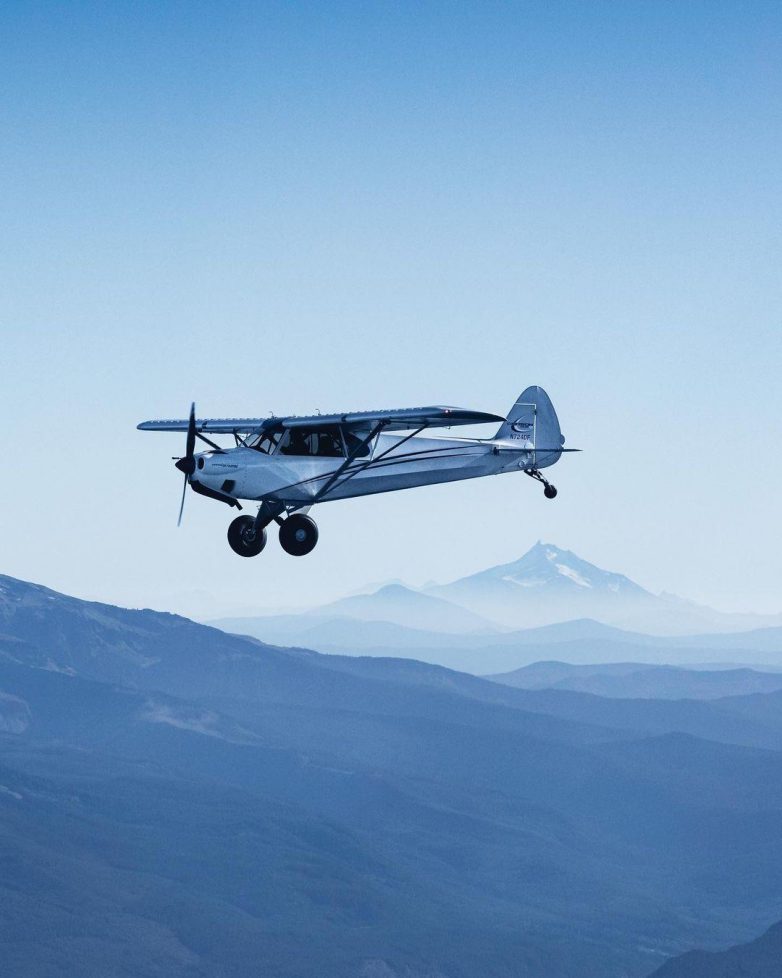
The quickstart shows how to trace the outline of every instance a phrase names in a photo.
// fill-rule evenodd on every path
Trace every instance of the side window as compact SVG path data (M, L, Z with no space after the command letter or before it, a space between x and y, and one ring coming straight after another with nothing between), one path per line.
M363 444L370 431L363 431L347 430L344 432L347 451L351 458L366 458L371 455L373 445L373 441Z
M336 428L319 428L315 429L301 428L291 428L284 435L279 446L279 453L288 456L311 457L322 457L337 458L344 457L344 449L340 430Z
M313 434L312 438L316 441L316 447L313 454L323 457L343 457L344 451L341 437L338 429L326 429Z
M311 454L308 436L304 429L293 428L286 432L280 445L279 450L281 454L291 456L306 456Z

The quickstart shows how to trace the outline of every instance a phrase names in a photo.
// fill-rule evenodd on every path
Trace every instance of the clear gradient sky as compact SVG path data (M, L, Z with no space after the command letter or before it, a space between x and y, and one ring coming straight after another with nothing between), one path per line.
M210 614L259 606L311 604L385 578L446 580L519 555L541 537L640 582L729 610L782 610L782 389L782 5L776 2L644 2L638 3L4 3L0 9L2 255L0 396L3 418L0 571L100 600ZM551 503L527 478L507 476L328 505L315 510L322 538L310 558L291 559L273 541L255 561L234 557L225 540L229 509L190 494L182 529L175 528L181 478L169 458L182 452L184 437L135 431L143 418L183 416L194 398L202 415L294 413L448 402L503 413L531 382L548 388L571 446L585 449L552 469L561 494Z

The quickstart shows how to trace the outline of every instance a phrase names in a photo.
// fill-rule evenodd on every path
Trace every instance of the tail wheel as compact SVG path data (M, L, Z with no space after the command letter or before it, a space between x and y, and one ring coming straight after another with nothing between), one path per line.
M544 494L546 498L551 499L555 498L557 495L557 491L556 487L550 484L547 484L544 489Z
M253 516L246 515L234 519L229 526L227 534L229 544L233 551L242 557L250 557L258 555L263 549L266 544L267 536L265 529L256 530L256 522Z
M279 533L280 544L287 553L296 556L302 556L311 552L318 541L318 529L316 523L310 517L300 514L293 514L282 523Z

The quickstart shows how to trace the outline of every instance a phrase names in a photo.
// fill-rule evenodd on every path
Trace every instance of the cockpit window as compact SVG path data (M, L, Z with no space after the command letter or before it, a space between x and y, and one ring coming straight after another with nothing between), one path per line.
M273 454L281 438L282 432L278 431L272 432L265 432L261 434L255 442L249 446L253 449L266 454Z
M344 457L345 451L340 428L319 428L314 429L302 428L292 428L287 431L280 443L279 450L280 454L292 456L331 457Z

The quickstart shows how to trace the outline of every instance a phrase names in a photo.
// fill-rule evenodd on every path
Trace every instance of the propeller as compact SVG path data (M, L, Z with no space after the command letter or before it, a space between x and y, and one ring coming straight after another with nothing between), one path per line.
M179 470L184 473L184 481L177 526L181 525L186 493L187 488L190 476L194 473L196 466L194 454L196 435L195 404L193 403L190 410L186 441L186 452L184 456L175 461L175 467Z

